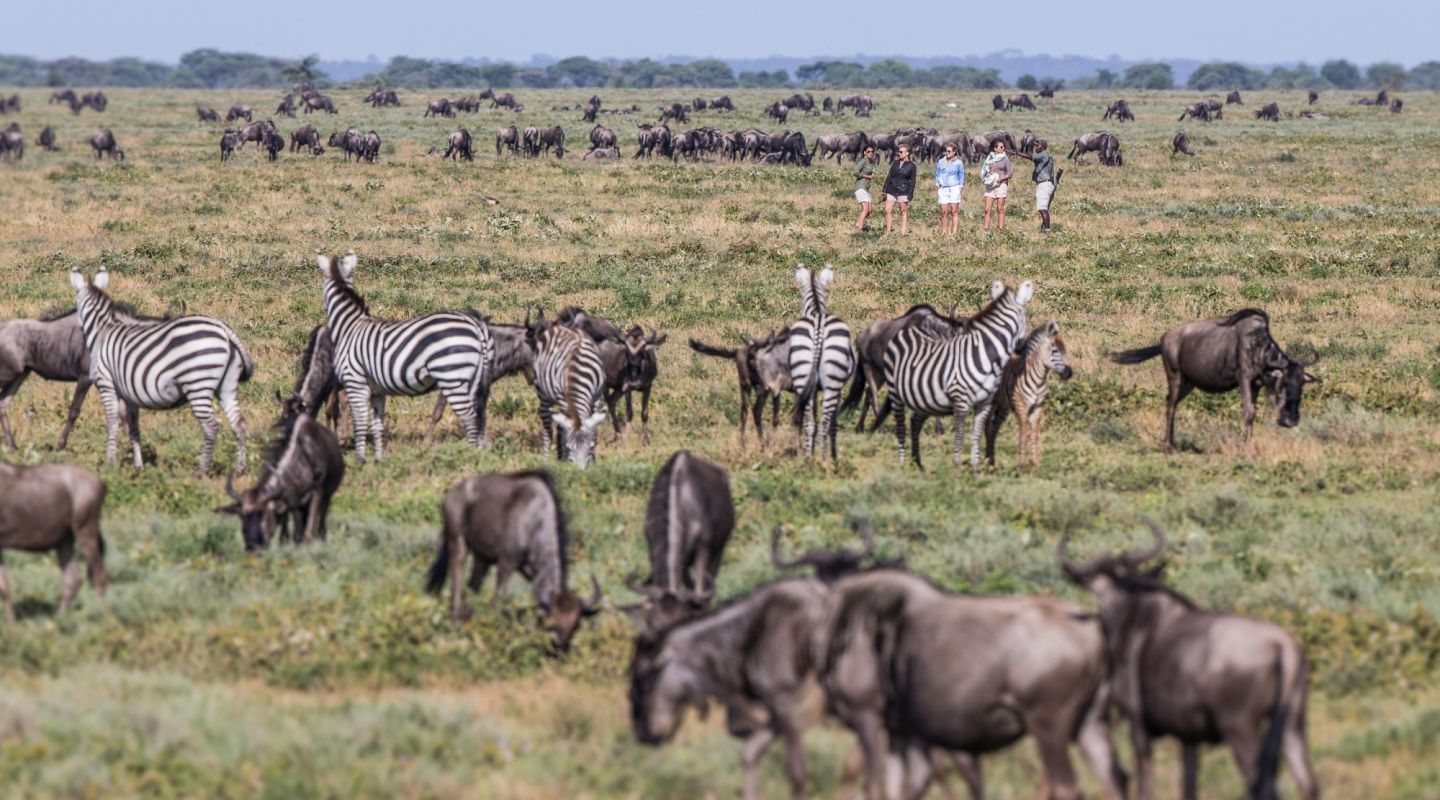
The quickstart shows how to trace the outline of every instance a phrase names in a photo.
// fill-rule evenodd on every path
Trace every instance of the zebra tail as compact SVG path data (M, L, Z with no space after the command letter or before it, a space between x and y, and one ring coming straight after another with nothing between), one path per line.
M1153 346L1111 353L1109 357L1112 362L1120 364L1135 364L1144 362L1161 354L1162 348L1159 343Z
M231 341L240 358L241 366L240 382L244 382L248 381L252 378L254 371L254 366L253 359L238 338L232 335Z

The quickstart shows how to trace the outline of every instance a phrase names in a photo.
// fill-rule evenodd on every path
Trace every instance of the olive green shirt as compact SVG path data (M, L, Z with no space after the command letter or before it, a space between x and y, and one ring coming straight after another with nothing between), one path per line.
M855 190L858 191L863 190L868 191L875 171L875 164L871 162L868 158L861 156L857 162L853 174L856 179Z

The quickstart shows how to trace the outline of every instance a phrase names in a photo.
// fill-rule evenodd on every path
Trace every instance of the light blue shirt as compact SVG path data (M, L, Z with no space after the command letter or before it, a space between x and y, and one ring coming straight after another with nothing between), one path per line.
M935 168L935 179L938 187L947 187L958 186L963 187L965 174L963 159L958 156L953 159L947 159L943 157L937 160Z

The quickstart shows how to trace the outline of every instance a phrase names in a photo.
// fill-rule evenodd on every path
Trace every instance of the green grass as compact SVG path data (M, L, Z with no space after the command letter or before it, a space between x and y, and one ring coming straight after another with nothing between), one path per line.
M728 597L774 577L765 543L779 524L794 548L847 544L853 519L874 524L883 550L956 591L1079 595L1059 575L1052 550L1064 528L1092 553L1141 539L1150 518L1170 531L1172 582L1204 605L1277 619L1303 640L1314 663L1311 726L1317 768L1329 797L1432 797L1440 646L1440 561L1435 554L1440 283L1440 192L1415 176L1440 164L1440 97L1411 93L1401 116L1322 101L1330 120L1187 122L1197 157L1167 155L1183 93L1129 93L1139 122L1112 126L1126 147L1124 169L1068 164L1051 236L1038 235L1022 166L1007 233L980 235L975 186L965 192L965 230L954 241L934 238L935 208L921 193L910 237L852 236L848 168L578 161L589 126L549 107L584 99L569 91L523 92L528 111L422 121L422 94L404 93L401 109L369 110L354 92L335 92L340 116L280 123L377 129L387 144L378 165L345 164L337 154L264 162L251 147L220 166L217 126L196 124L192 105L274 107L269 94L116 90L106 114L75 117L24 91L26 138L53 124L66 151L0 166L0 317L31 315L73 303L64 270L109 265L114 296L156 313L176 302L230 321L257 359L257 377L240 392L258 449L311 326L323 320L313 248L359 252L358 286L378 313L395 317L463 305L514 322L529 308L571 305L669 333L652 410L653 446L603 441L590 471L554 466L574 532L574 577L596 574L618 604L631 601L621 578L645 563L640 521L651 477L672 450L685 446L730 468L740 519L719 584ZM68 460L100 469L110 488L105 525L113 585L103 600L84 590L72 616L55 617L59 578L52 557L6 553L21 623L0 633L0 783L17 796L731 797L738 794L738 750L716 717L688 721L678 742L654 752L632 742L623 687L631 631L620 613L583 628L567 660L548 659L519 580L508 612L477 602L475 619L457 627L422 589L445 487L466 472L543 466L531 388L502 382L491 405L492 448L474 452L455 433L424 447L429 401L390 402L386 461L349 470L325 545L245 556L234 520L211 513L223 501L223 474L192 478L199 430L185 410L144 414L148 468L104 468L99 404L88 402L67 454L52 453L70 388L31 380L9 407L25 463ZM718 343L786 325L798 309L791 276L796 262L836 267L831 307L856 328L920 302L974 308L994 278L1037 281L1031 321L1059 320L1078 376L1051 392L1042 467L1017 470L1013 427L1002 433L999 468L978 477L949 468L948 437L925 437L926 474L895 468L893 431L865 437L842 427L838 465L795 459L783 432L769 449L739 445L733 368L685 349L686 337ZM1277 338L1294 353L1321 352L1300 428L1281 431L1263 408L1252 445L1240 443L1238 398L1191 395L1179 414L1179 455L1159 454L1164 382L1157 365L1111 366L1105 352L1152 343L1171 324L1251 305L1269 309ZM881 92L870 132L927 122L944 130L1033 129L1063 157L1073 136L1096 129L1106 96L1065 92L1034 114L990 112L988 93ZM496 160L490 146L497 125L564 124L573 152L564 162ZM807 738L815 792L834 797L851 740L833 724ZM986 761L995 797L1033 796L1040 779L1029 745ZM771 129L759 113L771 93L735 91L741 115L701 115L697 124ZM456 165L425 154L459 124L476 135L477 162ZM1239 793L1229 755L1212 750L1201 777L1207 797ZM128 161L94 163L83 140L101 124L114 128ZM617 91L605 103L653 108L678 93ZM791 116L806 136L854 128L854 120ZM1162 746L1161 796L1177 794L1174 750ZM778 763L766 764L765 796L785 796ZM610 117L628 155L637 117ZM1298 111L1303 92L1248 97ZM217 465L234 452L222 433Z

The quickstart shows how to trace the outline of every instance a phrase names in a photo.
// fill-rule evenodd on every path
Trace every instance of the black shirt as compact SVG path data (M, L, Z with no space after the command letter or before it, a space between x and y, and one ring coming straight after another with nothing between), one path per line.
M917 168L912 159L911 161L897 161L891 167L887 175L883 188L884 194L896 196L912 197L915 184Z

